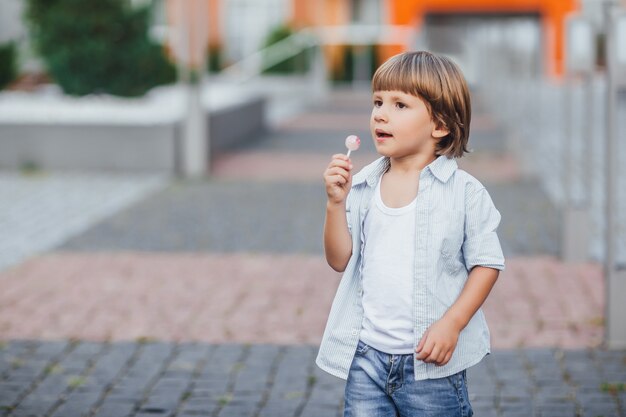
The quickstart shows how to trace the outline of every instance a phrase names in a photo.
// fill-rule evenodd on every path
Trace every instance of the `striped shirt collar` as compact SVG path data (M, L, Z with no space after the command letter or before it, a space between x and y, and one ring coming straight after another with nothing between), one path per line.
M390 167L390 161L388 157L381 157L367 166L356 175L353 177L353 184L359 184L365 182L371 187L375 185L384 172ZM450 178L458 167L457 161L453 158L449 158L445 155L441 155L427 166L425 169L430 171L433 175L436 178L443 183L446 183Z

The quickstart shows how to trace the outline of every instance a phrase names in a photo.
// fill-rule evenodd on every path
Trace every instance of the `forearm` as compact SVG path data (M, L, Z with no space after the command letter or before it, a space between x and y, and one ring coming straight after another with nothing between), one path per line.
M342 273L345 269L352 253L352 239L350 235L346 218L345 203L339 204L334 204L328 201L327 205L325 222L324 227L324 246L326 259L329 265L335 270Z
M494 285L499 275L499 271L495 269L486 267L477 266L472 269L469 275L466 283L460 295L454 304L448 310L443 316L455 322L459 330L463 329L482 305L486 299Z

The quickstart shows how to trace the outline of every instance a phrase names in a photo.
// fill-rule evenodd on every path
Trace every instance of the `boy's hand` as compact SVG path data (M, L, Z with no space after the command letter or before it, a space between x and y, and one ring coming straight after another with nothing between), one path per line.
M434 363L439 366L447 364L451 358L456 346L460 332L458 325L453 321L444 316L439 320L430 326L424 334L416 349L416 359L421 360L427 363Z
M352 178L352 165L350 160L345 154L334 154L333 158L325 171L323 176L324 178L327 196L330 203L337 204L344 202L350 189Z

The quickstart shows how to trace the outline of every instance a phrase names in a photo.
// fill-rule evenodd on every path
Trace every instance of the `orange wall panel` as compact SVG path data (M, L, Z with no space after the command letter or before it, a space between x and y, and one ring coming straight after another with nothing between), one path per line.
M188 64L196 68L202 65L207 46L219 44L220 40L220 30L219 23L221 19L219 15L220 11L219 4L221 0L168 0L166 4L168 23L173 29L180 28L183 33L188 33L188 40L182 40L169 45L170 52L179 51L173 54L181 57L188 54Z
M547 72L553 75L561 75L563 71L564 47L565 43L564 34L564 22L568 13L578 10L580 6L578 0L395 0L389 2L389 16L392 24L421 26L424 16L429 13L537 13L541 15L545 41L544 52L546 58ZM386 48L385 52L387 56L396 52L396 48Z

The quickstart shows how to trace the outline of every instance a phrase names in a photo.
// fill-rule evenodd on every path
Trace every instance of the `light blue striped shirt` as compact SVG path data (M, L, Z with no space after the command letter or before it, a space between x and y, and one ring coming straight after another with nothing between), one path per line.
M416 233L413 286L413 319L414 347L418 344L425 331L444 314L460 295L471 269L476 265L504 270L504 258L496 231L501 217L484 186L470 174L459 169L456 160L441 155L421 172L416 207ZM363 320L361 265L362 259L362 226L377 183L389 165L389 158L382 157L367 166L354 176L352 187L346 201L346 213L352 240L352 253L334 299L316 362L320 368L337 377L346 379L358 342ZM444 367L414 359L415 380L447 377L478 363L490 350L490 335L483 312L479 310L461 332L451 359Z

